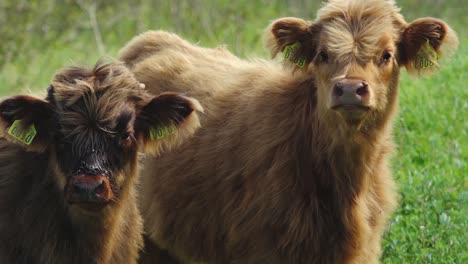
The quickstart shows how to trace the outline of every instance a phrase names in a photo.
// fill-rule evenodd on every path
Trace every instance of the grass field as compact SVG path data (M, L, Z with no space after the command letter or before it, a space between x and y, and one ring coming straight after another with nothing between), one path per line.
M25 92L44 91L55 71L63 66L73 64L93 65L101 56L115 57L119 49L133 36L148 29L163 29L173 31L192 41L204 46L214 46L225 43L236 54L242 57L268 57L262 45L262 32L271 20L283 16L297 16L313 20L319 1L312 0L235 1L221 0L166 1L158 0L121 1L49 0L0 0L0 97ZM468 90L463 82L467 81L468 63L468 19L465 0L407 0L399 2L407 21L423 16L434 16L445 20L458 32L461 46L452 60L446 61L443 68L434 76L418 79L410 77L404 72L401 82L400 113L396 123L396 140L399 146L394 161L394 174L399 186L401 199L399 208L393 218L384 242L383 263L468 263L468 183L467 172Z

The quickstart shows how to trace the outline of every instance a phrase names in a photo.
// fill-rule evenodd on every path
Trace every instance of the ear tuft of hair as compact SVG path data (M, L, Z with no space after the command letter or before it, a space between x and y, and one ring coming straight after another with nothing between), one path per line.
M8 141L21 146L28 151L41 152L47 148L50 137L50 128L52 120L53 111L49 103L43 100L27 95L20 95L5 99L4 101L0 102L0 137L4 138Z
M453 55L457 48L459 43L456 33L443 21L433 18L421 18L415 20L409 24L403 32L399 45L400 57L399 63L404 65L407 70L410 74L418 76L423 75L429 75L440 69L440 63L449 58Z
M305 39L305 35L307 34L308 24L307 22L301 19L292 17L284 17L286 18L281 18L274 21L268 26L265 32L265 45L270 51L273 59L278 53L283 51L286 46L290 45Z
M185 96L177 95L190 110L189 111L183 110L182 116L176 117L171 117L167 120L163 122L164 128L158 128L167 131L175 129L175 131L166 134L159 138L152 138L149 134L145 137L143 137L144 152L153 155L157 156L164 150L169 150L180 145L182 143L188 138L192 136L200 126L199 114L204 113L204 109L197 100ZM161 96L174 96L172 93L166 93ZM179 110L180 111L182 107L178 106Z
M270 51L273 59L278 53L283 52L289 47L294 46L294 49L288 49L294 53L292 54L288 54L284 61L285 66L295 69L302 68L306 69L306 65L310 63L314 58L317 52L318 40L321 29L321 25L317 23L312 23L298 18L290 17L285 17L274 21L266 28L264 39L265 45Z

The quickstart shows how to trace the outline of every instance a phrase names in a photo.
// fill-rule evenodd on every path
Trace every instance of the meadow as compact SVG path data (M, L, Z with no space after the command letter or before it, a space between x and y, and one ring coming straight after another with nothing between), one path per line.
M43 94L55 71L66 65L92 65L101 57L116 57L118 50L135 35L150 29L162 29L175 32L187 39L200 45L210 47L225 44L235 54L244 58L260 57L269 58L262 42L263 30L273 19L285 16L295 16L312 20L320 3L316 0L257 0L253 1L203 0L181 1L146 0L125 1L57 0L0 0L0 97L21 93ZM468 89L463 85L467 81L468 63L468 17L466 13L466 0L402 0L398 2L407 21L424 16L438 17L449 23L459 35L460 47L453 58L442 62L443 68L431 77L418 78L410 77L403 69L400 90L400 114L395 123L395 136L398 147L393 164L394 175L399 186L400 204L392 219L384 240L382 263L468 263L468 182L467 173Z

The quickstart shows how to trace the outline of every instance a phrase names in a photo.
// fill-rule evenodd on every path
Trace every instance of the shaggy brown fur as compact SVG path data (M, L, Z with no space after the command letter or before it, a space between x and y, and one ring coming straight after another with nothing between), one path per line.
M37 263L52 264L75 263L94 263L98 264L115 263L129 264L137 262L139 248L143 245L142 222L137 206L138 151L149 151L156 154L164 142L169 146L191 134L199 124L196 110L201 110L196 100L168 93L157 96L150 95L123 65L114 63L105 65L99 63L94 69L78 68L66 68L54 77L45 100L27 96L18 96L7 99L0 104L0 131L3 136L0 140L0 263L28 264ZM78 174L89 178L105 176L110 183L113 199L104 203L93 203L91 199L72 203L67 196L75 186L68 188ZM14 120L22 120L24 125L34 124L38 134L31 145L25 145L6 133ZM178 129L175 135L156 140L150 139L149 132L152 126L175 125Z
M422 36L440 56L445 46L454 49L457 37L445 22L427 17L407 25L393 1L362 0L350 1L337 0L328 2L318 13L318 17L313 23L295 18L284 18L274 21L266 33L267 44L274 56L288 45L298 42L302 44L295 58L304 57L307 63L302 69L287 60L283 66L274 62L240 60L222 49L206 49L192 45L173 34L162 32L148 32L136 37L121 51L120 58L130 67L135 76L153 92L169 91L184 92L201 100L207 114L201 118L202 129L180 148L156 160L147 159L143 173L142 208L146 231L152 241L185 263L377 263L381 252L380 242L388 219L396 205L396 192L389 165L389 159L393 150L392 123L398 104L398 83L400 66L404 66L418 74L438 68L416 69L413 63L417 58L416 53L426 41L417 40ZM360 80L368 90L359 105L333 105L338 83Z

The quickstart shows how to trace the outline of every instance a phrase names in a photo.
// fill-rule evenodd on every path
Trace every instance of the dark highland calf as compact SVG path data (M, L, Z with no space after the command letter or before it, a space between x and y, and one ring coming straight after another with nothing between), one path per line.
M26 95L11 97L0 103L0 210L0 263L25 264L63 264L68 263L123 264L136 263L139 249L143 245L141 217L137 208L137 191L139 152L159 153L160 149L177 143L185 137L191 135L199 124L196 111L201 110L197 101L170 93L162 94L158 96L150 95L122 64L98 64L94 69L78 68L68 68L61 71L54 77L44 100Z
M457 45L456 35L444 21L424 17L407 24L393 1L375 0L335 1L327 2L318 12L317 20L309 22L294 17L275 20L266 31L266 42L273 55L282 52L285 58L284 64L261 60L247 61L239 59L223 48L207 49L193 45L172 34L161 32L148 32L136 37L121 52L120 57L137 77L153 93L164 91L183 92L200 100L207 113L201 119L202 128L179 148L156 160L149 158L143 172L142 205L145 229L154 245L166 250L180 261L189 263L377 263L381 252L381 238L388 220L397 203L396 192L388 161L393 150L392 121L397 112L399 73L402 66L415 75L437 71L441 55L447 58Z

